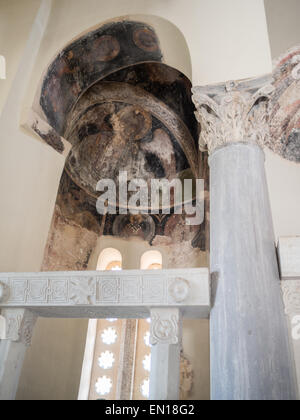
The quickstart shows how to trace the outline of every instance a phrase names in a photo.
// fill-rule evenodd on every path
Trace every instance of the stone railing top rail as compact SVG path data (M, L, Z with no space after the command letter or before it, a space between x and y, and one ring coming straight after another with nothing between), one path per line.
M180 308L184 317L189 318L208 318L210 310L210 290L209 271L205 268L189 269L146 271L139 270L103 272L99 271L22 273L0 273L0 309L10 309L14 308L29 309L39 316L65 318L71 317L76 318L148 318L151 308L169 308L176 307Z

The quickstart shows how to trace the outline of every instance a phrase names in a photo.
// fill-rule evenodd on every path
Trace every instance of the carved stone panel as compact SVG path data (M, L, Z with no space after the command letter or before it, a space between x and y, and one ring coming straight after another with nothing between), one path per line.
M6 327L5 338L3 339L18 342L22 342L26 346L30 346L32 338L34 328L37 318L36 314L35 314L30 311L22 309L8 309L1 312L4 318Z
M152 345L161 344L179 344L181 339L180 334L180 312L176 309L153 309L151 312L151 324L150 341Z
M39 316L56 317L79 317L95 318L108 317L143 318L148 318L150 308L155 307L183 307L186 315L192 318L208 317L210 306L210 298L209 275L207 269L161 270L148 272L136 270L117 272L57 272L51 272L15 274L11 273L0 275L1 294L8 297L0 299L0 309L25 309L34 310Z

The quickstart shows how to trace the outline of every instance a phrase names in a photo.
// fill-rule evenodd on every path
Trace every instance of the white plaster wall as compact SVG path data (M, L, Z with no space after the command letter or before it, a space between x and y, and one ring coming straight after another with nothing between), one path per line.
M28 40L30 32L40 1L30 0L0 0L0 43L1 53L5 55L7 63L7 80L0 80L0 106L2 110L0 118L0 183L1 195L0 218L0 271L40 271L46 241L53 212L60 176L65 160L50 148L30 136L20 129L21 107L33 68L39 46L39 40L43 35L43 28L47 20L47 12L52 1L45 0L43 10L33 29L32 37ZM27 352L18 395L19 399L50 399L71 398L77 393L87 322L70 320L38 320L31 350Z
M17 37L15 51L12 44L6 61L17 63L13 83L7 82L11 87L5 99L5 105L0 116L0 188L1 192L0 223L0 268L1 272L10 271L40 271L44 250L52 216L59 182L65 160L49 147L33 138L20 128L20 120L22 109L22 104L30 78L43 34L43 30L47 22L51 4L51 0L44 0L43 7L27 41ZM23 19L18 13L13 13L17 3L13 0L11 4L11 10L8 6L2 10L8 21L7 27L11 27L17 33ZM32 12L34 21L36 13L36 3L29 2L31 6L28 10L29 16ZM26 17L26 8L22 11ZM18 40L21 44L21 52Z
M78 394L85 344L88 321L83 319L39 319L35 328L32 344L31 348L27 351L21 376L16 400L76 400Z
M266 12L269 34L272 57L277 58L278 57L287 50L292 47L300 44L300 28L299 24L300 8L300 0L265 0L265 4Z
M28 38L30 30L41 0L0 0L0 55L4 56L6 60L6 65L7 69L6 74L6 80L0 80L0 115L8 94L8 93L17 70L18 65L24 50L26 42Z
M275 235L276 240L282 236L295 236L300 235L300 164L293 163L286 160L275 154L271 151L267 149L265 150L266 158L266 170L270 196Z

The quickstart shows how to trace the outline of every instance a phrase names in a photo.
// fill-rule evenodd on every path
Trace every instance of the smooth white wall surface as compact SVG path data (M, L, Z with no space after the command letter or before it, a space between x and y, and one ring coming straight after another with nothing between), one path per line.
M277 58L290 48L300 44L300 27L299 23L300 15L300 0L265 0L265 5L269 34L272 56L275 60Z
M76 400L78 395L85 344L88 321L84 319L45 319L39 318L36 325L33 337L32 345L27 351L19 384L17 396L17 400Z
M1 192L0 223L0 268L1 272L10 271L40 271L46 241L52 216L60 178L64 163L64 158L43 143L38 141L21 129L20 122L23 101L38 51L51 10L52 0L43 0L33 25L19 62L19 66L0 117L0 186ZM15 24L15 31L18 27L16 19Z
M34 18L40 4L40 0L0 0L0 55L4 56L6 60L6 80L0 80L0 115L8 94L8 93L15 75L29 35Z
M276 239L277 239L281 236L295 236L300 235L300 164L293 163L283 159L279 156L268 150L265 150L266 156L266 169L269 188L271 205Z

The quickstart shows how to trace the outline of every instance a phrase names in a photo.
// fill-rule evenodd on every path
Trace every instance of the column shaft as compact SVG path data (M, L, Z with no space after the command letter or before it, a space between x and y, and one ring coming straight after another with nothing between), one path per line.
M264 166L264 155L260 147L247 143L241 144L235 143L216 150L210 157L211 186L211 271L214 275L213 294L213 306L211 314L211 395L213 400L289 400L296 399L296 390L291 353L280 285L271 212Z

